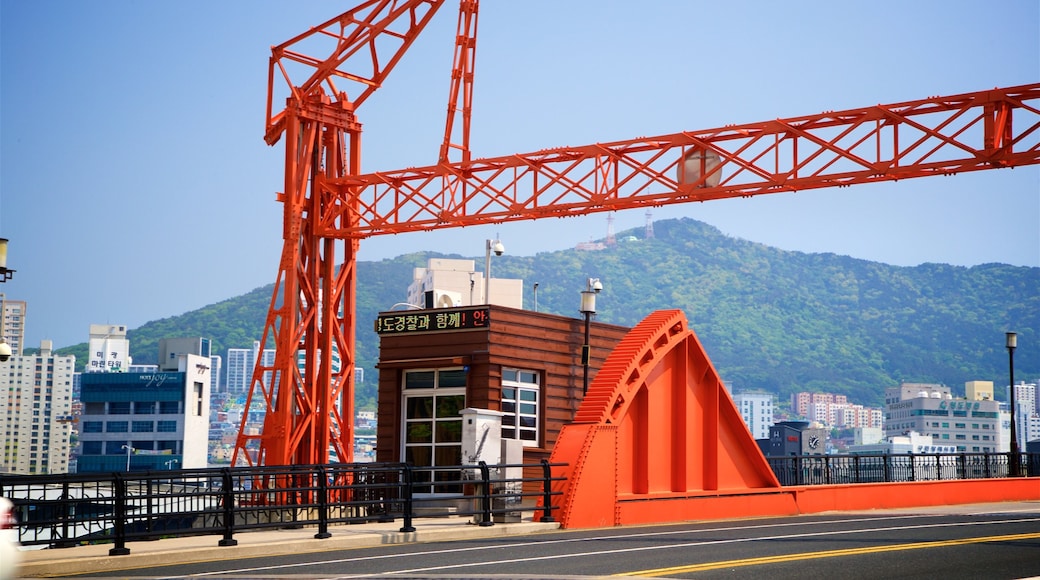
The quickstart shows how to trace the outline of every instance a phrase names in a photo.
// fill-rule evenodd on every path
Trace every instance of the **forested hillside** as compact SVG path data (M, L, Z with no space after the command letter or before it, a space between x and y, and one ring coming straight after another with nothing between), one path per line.
M617 246L598 251L563 250L524 257L506 255L494 260L494 277L524 279L525 308L533 308L532 284L538 282L538 310L578 317L579 293L588 277L599 277L605 287L597 301L598 320L632 327L654 309L682 308L724 380L739 389L766 389L784 398L798 390L823 390L846 394L855 402L880 406L884 388L903 381L943 383L962 391L967 380L992 380L998 386L1007 385L1008 365L1003 332L1017 330L1016 379L1036 379L1040 374L1040 269L994 264L966 268L939 264L898 267L831 254L789 252L725 236L713 227L691 219L655 221L653 239L643 239L642 229L619 233ZM155 362L162 337L203 336L211 338L215 353L224 355L228 347L249 347L260 338L273 286L269 286L178 316L150 322L128 333L135 363ZM366 382L358 388L358 407L374 407L378 341L371 324L378 312L404 300L414 270L439 253L415 253L388 260L358 263L357 352L359 366L365 368ZM85 345L62 350L86 357ZM475 261L482 268L483 255Z

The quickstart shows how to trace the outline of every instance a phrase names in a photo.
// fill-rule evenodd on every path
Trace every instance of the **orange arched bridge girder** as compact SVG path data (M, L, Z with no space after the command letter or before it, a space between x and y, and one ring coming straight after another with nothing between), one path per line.
M554 447L550 463L566 465L559 491L564 492L560 517L564 527L593 527L624 524L621 501L660 500L677 504L689 496L749 490L774 490L781 487L681 310L665 310L652 313L626 335L603 363L572 423L564 426Z

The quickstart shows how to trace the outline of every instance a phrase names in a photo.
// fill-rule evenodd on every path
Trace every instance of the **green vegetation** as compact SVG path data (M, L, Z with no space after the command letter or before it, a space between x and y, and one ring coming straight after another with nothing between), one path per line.
M641 229L619 233L617 246L600 251L563 250L524 257L506 255L495 259L495 277L525 279L525 307L533 309L532 284L538 281L538 310L578 317L579 293L588 277L599 277L605 287L597 302L597 320L632 327L653 310L682 308L723 379L738 389L764 389L778 394L782 401L795 391L827 391L848 395L853 402L880 406L884 388L906 382L947 383L957 392L969 380L993 380L1000 399L1009 373L1003 333L1011 328L1019 333L1015 379L1034 380L1040 376L1040 269L990 263L970 268L938 264L898 267L831 254L789 252L725 236L715 228L698 221L685 219L654 222L655 238L643 241ZM273 285L178 316L150 322L128 333L135 363L155 363L160 337L204 336L211 339L214 353L225 355L227 348L247 348L260 339ZM404 300L414 267L424 267L429 257L460 257L430 253L415 253L377 262L358 263L357 360L367 379L357 390L358 409L375 408L378 338L371 329L376 313ZM85 344L60 350L86 360Z

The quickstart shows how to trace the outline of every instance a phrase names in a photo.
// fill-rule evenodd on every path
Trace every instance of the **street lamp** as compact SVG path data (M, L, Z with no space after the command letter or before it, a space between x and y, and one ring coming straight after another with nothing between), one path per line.
M1014 380L1014 351L1017 346L1017 334L1014 332L1006 332L1006 346L1009 356L1009 372L1010 376L1009 391L1010 423L1010 475L1017 477L1019 474L1019 449L1017 440L1015 411L1016 403Z
M8 240L4 238L0 238L0 284L13 278L14 270L7 268L7 252Z
M135 450L132 446L128 445L122 445L122 450L125 450L127 454L126 465L126 471L129 472L130 470L131 455Z
M484 292L485 304L490 304L489 291L491 279L491 254L493 251L496 256L501 256L504 252L504 247L500 240L496 238L495 240L487 239L486 242L485 281Z
M167 470L172 470L172 465L179 463L179 461L175 459L173 459L165 461L165 463Z
M533 309L536 313L538 310L538 301L537 294L539 283L535 282L533 285L533 293L534 307Z
M590 318L596 311L596 295L602 290L603 286L598 278L588 278L586 289L581 292L581 298L580 311L584 316L585 325L584 328L584 342L582 350L583 380L583 395L587 394L589 379L590 345Z

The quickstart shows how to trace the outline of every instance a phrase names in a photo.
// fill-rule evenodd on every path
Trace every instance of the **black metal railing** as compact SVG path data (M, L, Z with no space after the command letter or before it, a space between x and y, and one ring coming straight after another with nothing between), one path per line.
M413 532L416 517L471 516L481 527L520 519L526 510L535 521L552 522L558 491L553 491L553 484L563 478L553 476L552 468L563 466L543 461L538 464L469 465L420 469L403 463L372 463L209 469L26 476L0 475L0 495L13 500L18 521L19 542L26 546L68 547L88 543L112 543L111 555L129 554L126 542L193 535L220 535L219 546L236 545L235 534L248 530L310 526L316 529L315 538L330 537L330 525L402 521L401 532ZM435 488L452 493L422 493ZM525 471L540 474L536 477L524 477Z
M1016 475L1011 453L957 453L953 454L892 454L814 455L766 457L781 485L807 485L973 479L1001 478ZM1040 453L1022 453L1018 455L1017 476L1040 476Z

